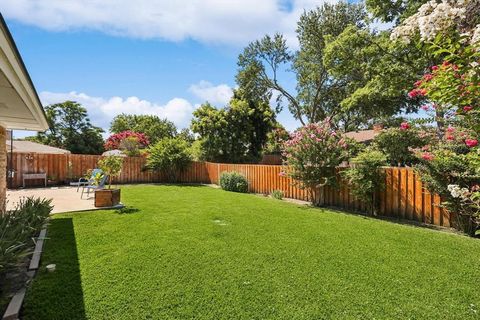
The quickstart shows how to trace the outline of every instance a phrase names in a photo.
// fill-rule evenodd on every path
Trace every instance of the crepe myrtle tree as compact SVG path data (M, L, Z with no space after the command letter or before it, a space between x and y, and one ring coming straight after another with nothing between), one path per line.
M283 169L280 175L291 177L300 188L309 190L311 202L315 205L324 205L323 192L319 192L325 186L334 184L336 177L335 167L339 165L349 157L349 145L351 142L341 134L333 129L330 119L326 118L323 122L309 124L295 131L283 145L283 154L284 158Z

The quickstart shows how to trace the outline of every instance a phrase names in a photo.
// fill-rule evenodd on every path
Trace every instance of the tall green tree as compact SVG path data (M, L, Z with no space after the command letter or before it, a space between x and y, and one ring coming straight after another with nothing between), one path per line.
M49 125L49 129L45 132L39 133L36 136L27 138L27 140L33 141L52 146L66 149L75 154L101 154L103 151L103 139L101 134L104 132L101 128L92 125L88 116L87 110L78 103L73 101L64 101L66 102L49 105L45 107L45 111Z
M323 63L323 59L327 36L339 36L348 25L364 26L366 13L362 5L343 2L335 4L326 4L316 9L304 13L298 22L297 35L300 47L297 52L291 53L287 47L285 38L281 35L267 36L248 45L240 56L238 62L239 70L236 79L240 87L245 89L247 95L260 96L266 99L270 98L273 92L278 93L278 108L282 100L286 100L289 109L293 116L303 124L311 122L317 122L325 118L339 115L341 111L338 107L345 93L345 83L337 81L328 72ZM297 83L295 93L289 91L279 81L279 74L286 70L291 70L295 75Z
M365 2L368 10L373 16L375 18L379 19L384 22L391 22L398 23L410 16L416 13L419 7L431 0L366 0Z
M370 122L376 122L402 112L416 112L423 101L417 99L413 100L408 98L407 93L411 85L423 72L425 68L432 60L427 54L414 45L390 40L390 35L388 31L379 33L372 31L368 28L361 28L350 24L338 37L328 37L323 59L323 63L330 74L336 81L344 84L344 94L341 98L339 104L344 116L343 120L346 130L352 130L370 120Z
M124 114L120 114L113 119L110 126L110 132L117 133L129 130L135 132L144 133L148 138L151 144L155 144L158 141L164 138L172 138L177 134L177 129L174 123L166 119L162 119L155 115L142 115Z
M230 102L225 108L216 108L208 103L204 104L194 112L191 128L194 133L198 134L201 144L202 154L205 160L212 161L237 163L246 162L255 162L259 160L262 150L266 143L267 139L267 135L273 128L275 116L269 105L268 101L260 100L255 101L246 98L242 94L241 90L237 90Z

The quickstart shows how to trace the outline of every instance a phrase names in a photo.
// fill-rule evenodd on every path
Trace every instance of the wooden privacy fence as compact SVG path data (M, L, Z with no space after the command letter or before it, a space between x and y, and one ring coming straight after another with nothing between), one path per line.
M13 153L12 161L14 173L14 177L12 183L12 188L18 188L22 186L23 182L23 174L28 173L46 173L49 181L53 184L62 184L71 181L78 181L79 177L84 177L88 171L97 167L97 163L102 157L98 155L54 154L20 153ZM145 158L141 157L125 157L123 164L121 175L113 180L114 183L124 184L127 183L149 183L162 182L166 180L164 176L160 173L144 169L145 163ZM198 162L194 162L186 172L180 173L179 182L206 183L210 182L204 179L207 177L204 163ZM26 186L39 185L40 181L30 180L26 180ZM10 161L11 153L8 157L7 167L10 168Z
M424 187L416 173L410 168L404 168L390 167L385 169L385 189L378 193L380 203L378 215L407 219L447 227L451 226L451 218L449 213L440 206L441 200L438 195L429 193ZM250 192L268 194L274 190L282 190L285 197L303 200L310 200L308 192L295 186L289 177L280 176L281 165L227 164L204 162L193 162L187 170L179 175L178 181L189 183L209 183L218 184L221 173L235 171L244 175L248 179ZM14 172L13 187L17 188L21 186L24 173L34 173L45 172L50 180L59 183L77 179L82 176L90 169L95 168L101 156L91 155L74 155L19 153L14 153L12 159ZM116 178L114 183L149 183L166 182L166 177L156 172L144 170L145 159L141 157L125 157L121 176ZM348 185L340 180L338 188L326 187L323 192L326 205L359 212L368 212L367 206L352 196Z

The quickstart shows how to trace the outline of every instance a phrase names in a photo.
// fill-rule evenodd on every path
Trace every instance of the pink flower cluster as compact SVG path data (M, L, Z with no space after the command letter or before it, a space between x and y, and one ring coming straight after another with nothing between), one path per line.
M295 153L317 149L323 149L327 150L331 145L339 146L345 149L348 145L344 138L341 137L332 127L328 119L322 122L309 124L297 130L290 135L290 139L284 142L284 151L282 155L288 158L293 153Z
M408 130L410 128L410 124L407 122L402 122L400 126L400 129L403 130Z
M478 140L476 139L465 139L465 143L467 147L472 148L477 146L478 144Z
M432 153L428 152L424 152L422 155L422 159L426 160L427 161L432 161L434 159L434 155Z
M147 137L144 133L134 132L128 130L116 134L112 134L106 141L104 145L105 149L108 150L118 149L119 148L122 141L128 138L132 137L136 139L140 145L141 147L145 147L149 145L149 141Z
M425 89L421 89L417 88L412 90L408 93L408 97L412 99L419 97L423 97L426 96L427 92L427 90Z

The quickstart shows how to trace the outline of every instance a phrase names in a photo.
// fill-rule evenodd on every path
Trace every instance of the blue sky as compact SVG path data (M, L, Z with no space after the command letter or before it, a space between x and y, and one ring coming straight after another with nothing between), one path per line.
M292 47L296 46L294 32L299 15L303 12L325 2L321 0L278 1L274 0L191 0L173 2L168 0L107 1L101 0L60 1L56 0L2 0L0 7L24 60L43 103L47 104L68 100L77 100L87 108L93 123L106 129L113 116L122 112L141 114L152 113L172 120L181 128L189 125L192 111L206 100L222 107L229 98L234 85L237 56L245 45L267 33L280 32L284 33ZM278 118L290 131L299 125L285 110ZM295 82L290 78L283 78L287 87L293 88Z

